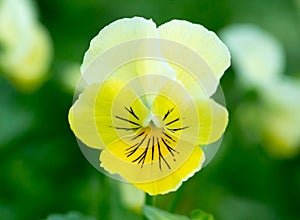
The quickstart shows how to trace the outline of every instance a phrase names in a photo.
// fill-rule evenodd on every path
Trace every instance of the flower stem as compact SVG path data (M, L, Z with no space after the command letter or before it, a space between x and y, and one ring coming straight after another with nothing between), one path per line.
M175 195L175 199L174 197L173 202L171 202L169 208L169 212L171 212L171 213L175 211L183 195L183 185L182 187L178 189Z
M154 197L153 197L146 193L146 197L145 204L150 206L154 206Z
M156 198L155 196L150 196L150 195L146 193L145 204L146 205L151 206L155 206L155 202ZM148 220L144 214L143 219L144 220Z

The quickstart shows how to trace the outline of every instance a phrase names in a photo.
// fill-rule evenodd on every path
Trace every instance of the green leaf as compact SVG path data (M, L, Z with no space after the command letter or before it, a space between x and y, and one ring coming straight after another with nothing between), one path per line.
M194 210L193 210L191 214L191 219L194 220L214 220L214 217L210 214L198 209Z
M191 220L187 217L182 215L175 214L172 214L168 212L162 210L151 206L144 205L143 207L143 211L144 215L149 219L147 220Z
M45 219L46 220L96 220L96 218L87 216L85 216L82 214L81 213L72 211L73 212L70 212L64 215L62 214L52 214Z

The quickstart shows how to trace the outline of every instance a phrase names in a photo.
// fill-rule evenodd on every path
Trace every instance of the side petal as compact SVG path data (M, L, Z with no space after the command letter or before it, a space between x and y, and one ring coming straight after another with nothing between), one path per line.
M153 38L157 37L156 25L151 19L149 20L139 17L135 17L133 18L124 18L113 22L107 26L102 29L96 37L94 37L90 44L89 48L85 54L82 66L81 67L81 72L84 73L90 63L100 54L104 52L104 51L117 45L131 40L149 38Z
M167 131L171 132L175 136L179 139L181 139L193 145L206 145L217 141L223 134L228 123L228 112L225 107L220 105L211 99L193 99L181 84L173 80L170 80L165 83L161 90L159 91L159 95L155 98L151 107L152 112L156 115L160 115Z
M197 106L195 104L193 99L183 86L175 80L171 80L166 82L163 88L159 91L159 95L155 99L152 106L152 112L162 118L162 123L166 132L175 136L179 139L181 139L189 143L193 146L196 146L198 141L199 127L200 120L199 119Z
M122 137L130 136L135 134L135 132L143 126L144 119L148 117L149 111L143 103L138 97L136 93L131 86L125 83L121 80L116 78L111 78L106 81L102 86L99 91L95 103L95 119L97 128L100 136L106 146Z
M208 30L201 25L197 24L193 24L189 22L181 20L173 20L158 27L160 38L169 40L177 42L184 45L193 50L200 56L204 59L211 69L217 79L220 79L224 72L230 65L230 54L227 48L217 36L214 32Z
M136 94L131 87L125 85L124 81L114 78L106 80L103 84L95 84L87 88L79 97L70 110L69 115L69 122L72 130L79 139L89 147L101 149L105 146L121 137L130 135L135 132L137 127L142 127L143 119L147 117L150 112L138 98Z
M205 101L199 100L196 101L198 107L198 111L200 122L200 131L198 140L200 145L206 145L214 142L218 140L223 134L224 133L228 123L228 113L227 109L214 101L214 100L210 99L209 101Z
M69 112L68 118L71 129L74 133L82 142L88 146L93 148L102 149L103 147L97 128L95 120L95 104L98 91L101 85L99 84L94 84L89 87L80 95L78 100L74 103Z

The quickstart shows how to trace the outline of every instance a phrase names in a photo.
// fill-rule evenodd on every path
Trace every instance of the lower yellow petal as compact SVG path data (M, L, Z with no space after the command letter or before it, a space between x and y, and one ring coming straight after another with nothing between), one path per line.
M185 163L174 172L168 176L164 178L152 182L144 183L134 183L135 186L151 195L164 194L172 191L176 191L179 188L183 181L185 181L189 178L193 176L196 172L200 170L204 161L205 157L203 152L199 147L195 147L194 151L192 153Z
M101 165L104 169L113 174L118 174L128 181L132 183L150 194L154 194L165 193L175 189L179 186L181 182L189 177L199 170L204 159L204 155L201 149L181 140L177 140L174 136L172 137L177 144L171 145L172 138L167 144L167 141L151 136L146 129L146 132L139 136L140 130L137 134L138 138L127 137L110 144L102 151L100 157ZM161 188L154 183L161 181L165 184ZM173 149L171 150L167 148L168 144ZM148 185L152 187L151 189L147 189ZM141 143L140 146L136 144Z

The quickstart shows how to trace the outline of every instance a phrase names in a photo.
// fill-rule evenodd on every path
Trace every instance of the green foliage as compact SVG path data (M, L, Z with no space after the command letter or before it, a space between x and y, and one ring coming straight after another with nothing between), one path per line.
M193 210L191 214L191 220L214 220L214 217L210 214L198 209L197 210Z
M147 220L214 220L213 216L201 210L197 209L192 211L191 216L191 218L189 218L183 215L173 214L163 210L159 209L158 208L146 205L143 206L143 211L144 215L149 219Z
M60 214L52 214L45 219L46 220L96 220L96 218L85 216L83 214L76 212L70 212L64 215Z
M143 209L144 214L148 219L149 220L189 220L189 218L185 216L181 215L173 214L170 213L154 207L145 205L144 204Z

